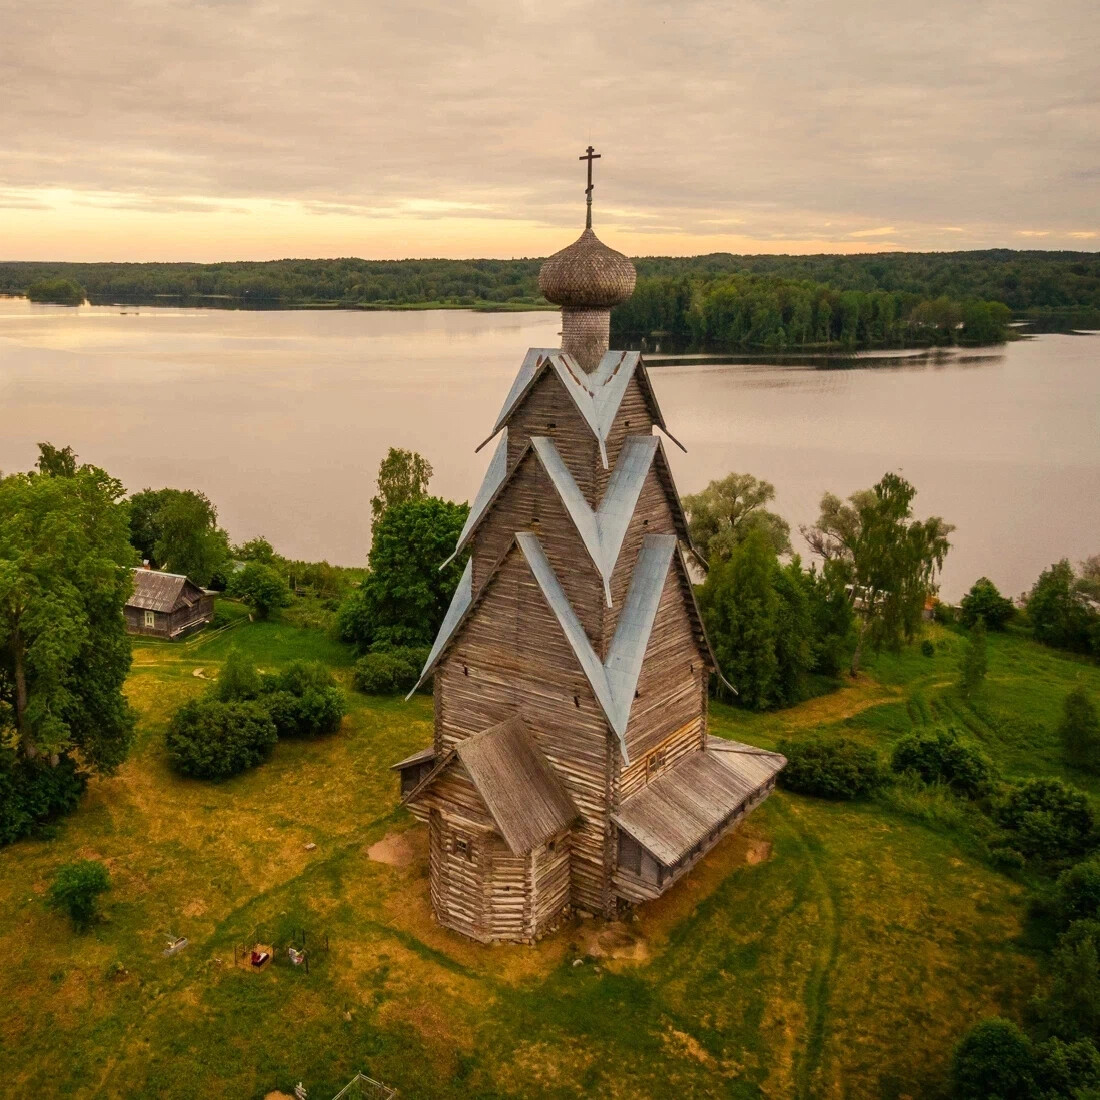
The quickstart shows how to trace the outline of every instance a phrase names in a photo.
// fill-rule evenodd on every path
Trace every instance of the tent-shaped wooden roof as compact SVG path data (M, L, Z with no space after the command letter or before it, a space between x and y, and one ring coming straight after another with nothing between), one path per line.
M592 374L585 372L572 356L557 349L530 348L525 358L490 435L478 448L485 446L507 423L536 382L546 371L553 370L598 441L604 468L608 466L606 441L631 378L637 378L654 423L683 450L682 445L669 433L639 352L607 351Z
M556 772L538 747L522 716L517 715L460 742L447 753L436 767L405 799L406 803L418 800L448 767L461 763L501 835L514 855L523 855L567 829L578 818L578 812Z

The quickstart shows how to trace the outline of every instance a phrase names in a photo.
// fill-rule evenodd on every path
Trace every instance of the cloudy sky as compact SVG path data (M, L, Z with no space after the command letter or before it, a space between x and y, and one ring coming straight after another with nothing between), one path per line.
M1100 249L1100 5L1094 0L763 0L605 0L594 4L565 0L280 0L0 0L0 259L217 259L353 255L373 257L542 255L561 246L583 219L583 148L597 146L596 225L605 239L632 254L982 248L986 246Z

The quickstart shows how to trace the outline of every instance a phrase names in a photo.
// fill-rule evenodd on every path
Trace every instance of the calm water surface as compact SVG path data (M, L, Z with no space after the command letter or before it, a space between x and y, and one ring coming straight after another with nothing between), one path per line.
M234 541L263 533L286 555L361 564L369 542L369 501L378 464L391 444L421 451L435 465L434 492L460 500L474 494L491 451L472 452L489 431L527 346L556 346L560 318L551 313L479 314L460 312L243 312L141 307L56 307L0 298L0 471L30 468L39 439L74 446L82 458L105 467L132 489L169 485L206 491ZM680 490L687 493L732 470L750 472L777 485L777 508L794 526L814 520L823 490L846 494L871 484L889 469L900 471L918 487L918 514L939 513L957 526L944 577L944 595L956 598L981 573L1014 595L1052 561L1100 552L1100 337L1048 335L986 353L860 370L829 371L761 364L653 368L651 373L666 419L689 453L667 446Z

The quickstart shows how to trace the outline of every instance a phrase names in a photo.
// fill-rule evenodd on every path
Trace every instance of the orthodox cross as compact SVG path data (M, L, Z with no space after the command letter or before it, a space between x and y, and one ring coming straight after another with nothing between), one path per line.
M586 218L586 228L591 229L592 225L592 194L593 190L592 171L592 163L594 159L600 159L601 155L594 152L594 147L590 146L587 147L586 154L577 159L587 162L587 177L586 200L587 207Z

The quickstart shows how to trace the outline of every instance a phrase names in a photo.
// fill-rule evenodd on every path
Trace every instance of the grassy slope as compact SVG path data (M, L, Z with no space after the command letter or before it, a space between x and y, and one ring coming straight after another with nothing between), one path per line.
M137 749L117 777L94 783L84 804L52 840L26 841L0 853L0 1077L12 1095L254 1096L304 1080L314 1097L328 1097L360 1068L401 1088L403 1095L820 1096L921 1096L939 1088L953 1038L984 1013L1018 1011L1035 983L1036 963L1020 941L1022 889L980 862L952 828L951 816L922 805L832 805L780 792L670 893L616 933L589 921L568 927L535 948L477 946L436 928L427 905L423 833L411 835L415 860L404 868L370 860L365 850L388 833L410 827L388 765L430 738L431 700L370 700L356 694L342 733L318 744L281 743L269 764L220 786L178 780L166 769L161 734L174 707L205 688L195 669L213 670L235 644L269 667L298 655L324 659L345 677L349 654L320 634L280 623L246 624L181 645L139 643L128 691L141 716ZM880 744L941 713L973 730L1010 775L1063 774L1051 734L1064 693L1078 676L1100 691L1100 669L1063 659L1020 638L992 638L990 683L980 707L963 706L950 688L959 639L939 631L937 656L884 658L860 682L782 714L756 716L717 706L714 731L766 745L819 728L838 728ZM41 904L47 881L57 864L79 857L103 858L113 870L107 922L80 938ZM330 935L333 951L307 974L282 964L258 975L232 967L233 945L302 925ZM586 956L612 935L635 957L596 960ZM160 954L166 933L189 936L190 947L170 960Z

